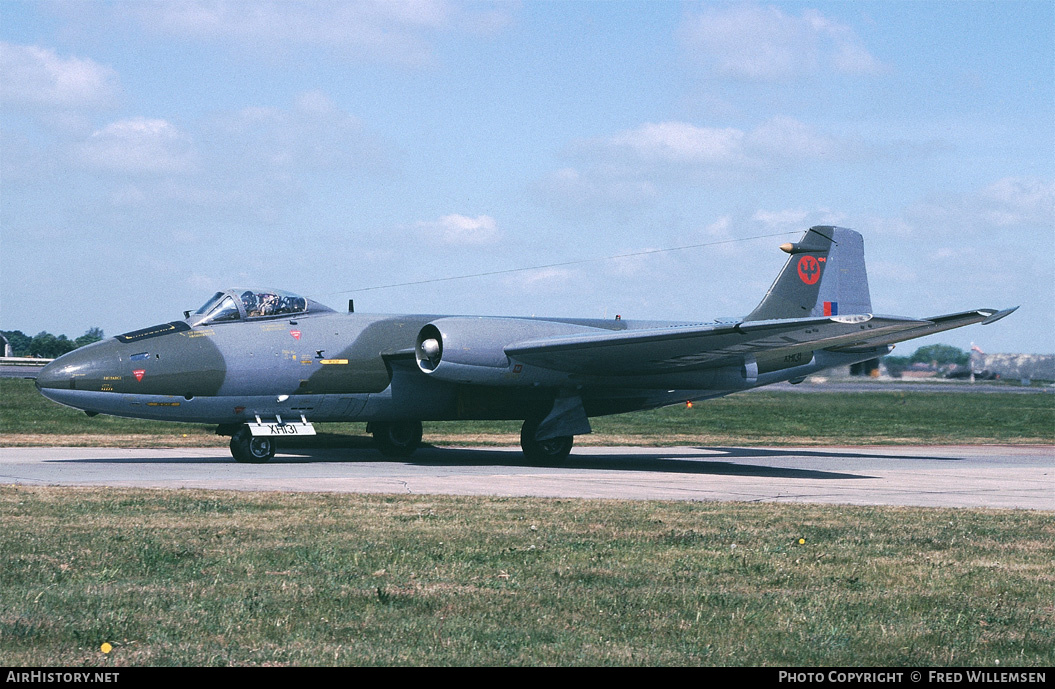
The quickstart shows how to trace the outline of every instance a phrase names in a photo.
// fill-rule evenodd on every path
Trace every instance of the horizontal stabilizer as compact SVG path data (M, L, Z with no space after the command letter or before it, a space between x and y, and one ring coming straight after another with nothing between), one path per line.
M835 351L846 352L888 345L976 323L989 324L1008 315L1019 307L998 311L994 309L981 309L950 314L928 318L920 322L919 327L893 332L880 333L866 339L863 342L837 348Z
M995 313L983 321L981 325L988 325L996 322L1016 311L1020 307L1015 306Z

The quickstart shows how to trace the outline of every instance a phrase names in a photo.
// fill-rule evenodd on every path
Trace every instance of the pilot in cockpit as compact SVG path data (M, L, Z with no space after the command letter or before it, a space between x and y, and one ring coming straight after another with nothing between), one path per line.
M246 314L250 317L260 315L258 311L258 301L256 296L252 291L248 290L241 294L241 300Z
M279 312L278 309L278 299L277 295L271 294L259 294L260 300L259 315L274 315Z

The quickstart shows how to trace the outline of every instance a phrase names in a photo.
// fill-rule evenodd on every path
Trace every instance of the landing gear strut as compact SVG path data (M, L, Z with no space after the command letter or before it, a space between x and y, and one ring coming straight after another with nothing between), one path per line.
M530 461L542 463L559 463L568 457L574 443L574 436L563 436L539 441L534 439L542 418L528 418L522 426L520 442L525 457Z
M242 425L232 436L230 443L230 450L236 461L240 463L265 463L274 457L276 449L275 438L268 436L252 436L248 425Z
M371 422L368 427L368 431L372 433L376 444L381 453L388 457L406 457L411 455L421 443L422 435L422 425L420 421L398 421L394 422Z

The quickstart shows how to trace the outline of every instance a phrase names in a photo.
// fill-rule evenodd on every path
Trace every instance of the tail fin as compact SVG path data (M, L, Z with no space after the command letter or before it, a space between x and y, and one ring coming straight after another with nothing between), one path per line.
M798 243L784 245L780 248L791 255L777 278L761 302L744 320L749 321L872 313L864 259L863 238L858 232L844 228L829 226L816 226L809 229Z

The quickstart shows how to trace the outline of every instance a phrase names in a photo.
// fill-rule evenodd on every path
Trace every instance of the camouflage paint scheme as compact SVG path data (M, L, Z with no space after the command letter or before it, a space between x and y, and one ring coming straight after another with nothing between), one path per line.
M113 337L66 354L45 367L36 380L39 390L51 400L95 414L215 424L226 434L257 420L300 419L312 422L361 420L380 424L459 419L526 419L527 442L567 438L590 431L588 417L711 398L781 381L797 381L826 368L869 360L888 353L893 343L973 323L990 323L1012 312L983 309L924 319L872 315L861 236L850 229L822 226L807 230L800 242L780 247L791 257L758 307L742 319L708 322L343 314L310 300L273 291L230 290L216 295L199 312L185 319ZM280 294L291 306L286 312L252 316L259 304ZM226 303L225 321L211 318Z

